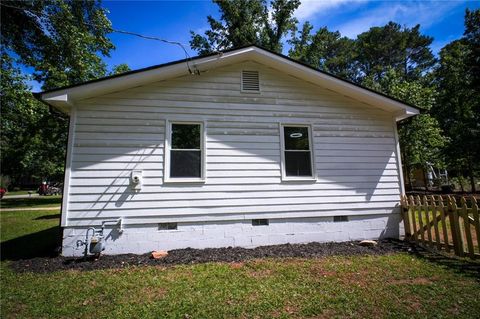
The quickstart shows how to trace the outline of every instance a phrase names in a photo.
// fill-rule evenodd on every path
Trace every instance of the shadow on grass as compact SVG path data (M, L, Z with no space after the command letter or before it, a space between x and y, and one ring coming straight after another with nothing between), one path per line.
M40 205L49 205L53 206L60 205L62 200L62 196L36 196L38 197L24 198L5 198L0 201L0 206L3 208L26 208L35 206Z
M415 244L407 241L394 240L393 242L398 246L399 250L407 250L408 252L416 257L449 269L458 273L466 275L475 278L480 282L480 261L475 261L465 258L460 258L453 255L450 255L445 252Z
M60 219L61 215L59 214L55 214L53 215L46 215L35 218L34 220L47 220L56 219Z
M30 259L38 257L54 257L58 255L55 248L59 247L61 239L61 228L57 226L34 233L15 238L1 243L0 247L1 260L19 260Z

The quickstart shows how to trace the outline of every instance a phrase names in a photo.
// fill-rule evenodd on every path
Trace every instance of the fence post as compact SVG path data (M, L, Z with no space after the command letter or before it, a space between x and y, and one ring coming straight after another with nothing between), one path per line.
M422 201L423 199L423 208L425 216L426 223L425 226L426 229L425 230L427 234L428 244L429 246L433 246L433 242L431 229L432 227L430 226L431 222L430 213L430 208L429 201L427 196L423 196Z
M455 198L448 196L448 205L450 224L454 249L456 255L462 257L464 256L464 251L461 233L460 230L460 225L458 217L458 209Z
M422 206L421 197L417 195L415 198L416 199L415 202L416 203L415 208L417 210L417 214L419 221L419 227L421 242L424 243L425 243L425 232L424 228L422 210Z
M435 197L432 194L430 197L431 201L431 205L433 218L433 222L435 238L436 247L440 250L442 246L441 245L440 235L439 230L438 219L440 218Z
M402 195L401 198L401 204L402 216L404 221L405 237L406 240L410 240L411 238L411 231L409 217L409 213L410 207L409 209L408 201L406 195Z
M461 215L463 220L464 232L466 242L466 246L468 250L468 253L469 257L473 259L475 257L475 253L474 248L470 223L470 219L469 217L467 201L466 201L465 197L462 197L461 202L461 207L459 211Z
M448 215L448 200L447 203L447 207L446 209L444 203L444 199L443 197L439 195L439 204L441 221L443 236L446 252L450 252L448 233L447 227L446 218Z
M410 208L408 214L409 212L409 218L411 218L411 223L413 228L412 233L413 240L417 243L418 243L418 234L416 218L416 209L414 197L411 195L410 195L407 200L408 200L409 208Z
M479 209L478 207L476 198L472 195L471 200L471 206L472 206L471 210L474 222L473 222L476 234L477 240L478 249L480 250L480 226Z

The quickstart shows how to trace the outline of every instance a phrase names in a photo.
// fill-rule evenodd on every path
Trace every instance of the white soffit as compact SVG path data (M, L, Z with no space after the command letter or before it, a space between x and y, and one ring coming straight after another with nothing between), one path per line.
M191 70L203 71L248 60L252 60L279 70L283 72L362 102L390 112L399 120L418 114L419 110L408 105L329 75L260 48L253 46L201 58L196 58L188 62ZM40 94L42 100L65 111L77 100L85 99L100 95L114 92L158 81L189 74L186 61L157 67L134 73L128 74L71 87Z

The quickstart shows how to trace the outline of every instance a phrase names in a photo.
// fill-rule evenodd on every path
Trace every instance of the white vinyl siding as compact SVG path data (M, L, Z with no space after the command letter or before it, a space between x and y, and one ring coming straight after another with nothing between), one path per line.
M94 225L106 218L123 217L125 224L216 220L267 219L294 217L342 216L393 213L398 202L400 190L392 114L356 101L256 63L246 62L209 71L199 76L189 75L77 102L77 106L69 191L68 219L67 224L71 226ZM205 122L205 183L165 183L165 145L167 121ZM280 123L295 123L310 126L315 180L309 183L286 183L282 181L280 134ZM250 95L240 92L242 70L259 70L262 94ZM142 190L135 194L129 187L131 170L143 170Z

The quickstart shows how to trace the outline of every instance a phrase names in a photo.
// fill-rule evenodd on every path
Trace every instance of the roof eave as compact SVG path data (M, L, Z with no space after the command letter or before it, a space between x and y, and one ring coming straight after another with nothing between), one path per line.
M171 78L188 75L189 69L195 69L201 72L209 69L247 60L253 60L283 71L293 76L318 85L362 102L393 113L396 117L397 121L420 113L419 109L379 93L313 68L271 51L266 50L256 46L250 46L207 56L195 58L188 60L189 68L187 66L187 59L154 67L129 72L125 74L92 81L82 84L39 93L40 99L64 112L68 113L68 109L73 105L75 101L113 92Z
M139 72L132 72L121 76L103 79L89 82L80 85L44 92L37 93L40 99L50 105L64 108L73 105L73 102L81 99L85 99L134 87L143 85L149 83L182 76L189 75L189 68L197 70L201 72L211 68L225 65L228 63L236 63L250 58L249 53L253 53L254 46L234 51L193 59L189 61L189 65L184 61L172 64L149 69Z
M400 120L420 113L420 110L410 105L401 102L374 91L362 87L344 80L325 73L283 57L275 53L260 49L265 52L257 56L257 61L264 63L268 65L282 69L287 68L289 74L317 84L323 87L365 103L385 110L390 112L402 114L396 120Z

